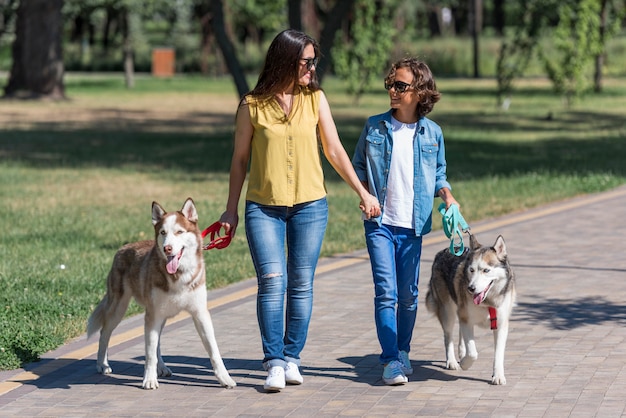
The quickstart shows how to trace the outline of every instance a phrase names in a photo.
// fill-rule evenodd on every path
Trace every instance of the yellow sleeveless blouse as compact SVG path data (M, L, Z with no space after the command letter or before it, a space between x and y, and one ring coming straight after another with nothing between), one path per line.
M291 113L288 118L276 100L258 101L250 96L246 98L254 131L251 143L251 157L248 186L246 199L264 205L292 207L297 204L317 200L326 196L326 191L317 134L317 126L319 119L319 105L320 91L312 92L307 89L301 89L295 97Z

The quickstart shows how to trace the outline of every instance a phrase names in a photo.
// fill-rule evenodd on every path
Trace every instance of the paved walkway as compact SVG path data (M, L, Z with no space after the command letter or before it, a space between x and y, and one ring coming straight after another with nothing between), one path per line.
M518 304L514 312L505 359L506 386L490 386L493 350L490 330L477 330L479 358L470 371L445 371L442 334L437 320L427 312L423 304L434 254L447 245L441 232L431 234L424 242L419 312L411 354L415 371L408 384L391 388L383 385L377 359L379 350L374 328L371 275L365 251L321 260L316 279L314 311L308 343L302 354L304 385L287 387L282 393L266 394L261 390L265 375L260 362L260 342L255 313L255 281L249 280L211 293L209 302L222 356L238 386L231 391L220 388L210 369L210 364L189 317L180 316L164 330L162 352L174 375L161 381L158 391L142 391L143 355L142 316L127 319L116 332L110 354L114 375L104 376L95 373L96 338L86 341L84 337L44 356L42 361L25 370L0 373L0 417L199 416L254 416L331 417L335 416L526 417L626 417L626 186L606 193L579 198L472 225L472 229L481 243L491 245L499 233L504 237L517 278Z

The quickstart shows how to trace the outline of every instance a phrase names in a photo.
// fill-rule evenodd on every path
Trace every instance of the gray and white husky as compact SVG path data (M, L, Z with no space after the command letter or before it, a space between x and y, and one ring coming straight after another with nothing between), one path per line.
M427 309L436 315L443 329L446 355L446 368L452 370L469 369L477 358L478 354L475 343L474 326L489 327L493 329L495 348L492 379L491 383L495 385L503 385L507 382L504 373L504 356L509 327L509 322L516 296L514 275L509 263L505 242L502 236L498 236L493 246L481 246L473 235L470 235L470 247L460 256L456 256L447 249L440 251L435 257L432 268L432 274L426 298ZM459 320L459 349L460 365L456 360L454 351L453 330L457 316Z

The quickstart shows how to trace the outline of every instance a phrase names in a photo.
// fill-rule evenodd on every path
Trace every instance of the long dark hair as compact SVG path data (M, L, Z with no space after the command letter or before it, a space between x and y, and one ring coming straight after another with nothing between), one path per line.
M400 68L406 68L410 70L414 76L414 80L411 87L415 89L420 99L417 108L417 115L418 119L426 115L432 111L435 104L441 99L441 94L437 89L433 75L430 69L426 63L415 58L404 58L394 63L385 79L385 83L391 83L395 81L396 70Z
M257 82L256 86L247 94L261 100L266 100L283 91L292 83L297 87L300 76L300 61L304 50L307 45L312 45L314 49L316 57L319 57L320 53L319 45L317 41L303 32L291 29L288 29L281 32L274 38L269 47L266 56L264 65ZM308 86L310 90L315 91L320 89L319 83L316 72L312 72L311 80Z

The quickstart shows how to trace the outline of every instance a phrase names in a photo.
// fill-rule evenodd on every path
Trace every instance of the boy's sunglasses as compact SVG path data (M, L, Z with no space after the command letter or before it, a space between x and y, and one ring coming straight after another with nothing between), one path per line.
M407 91L411 86L412 85L399 81L395 81L390 83L389 82L385 82L385 89L389 91L392 87L394 88L396 92L401 94Z
M309 71L315 66L316 67L317 67L319 60L318 56L313 58L304 58L300 60L304 61L308 72Z

